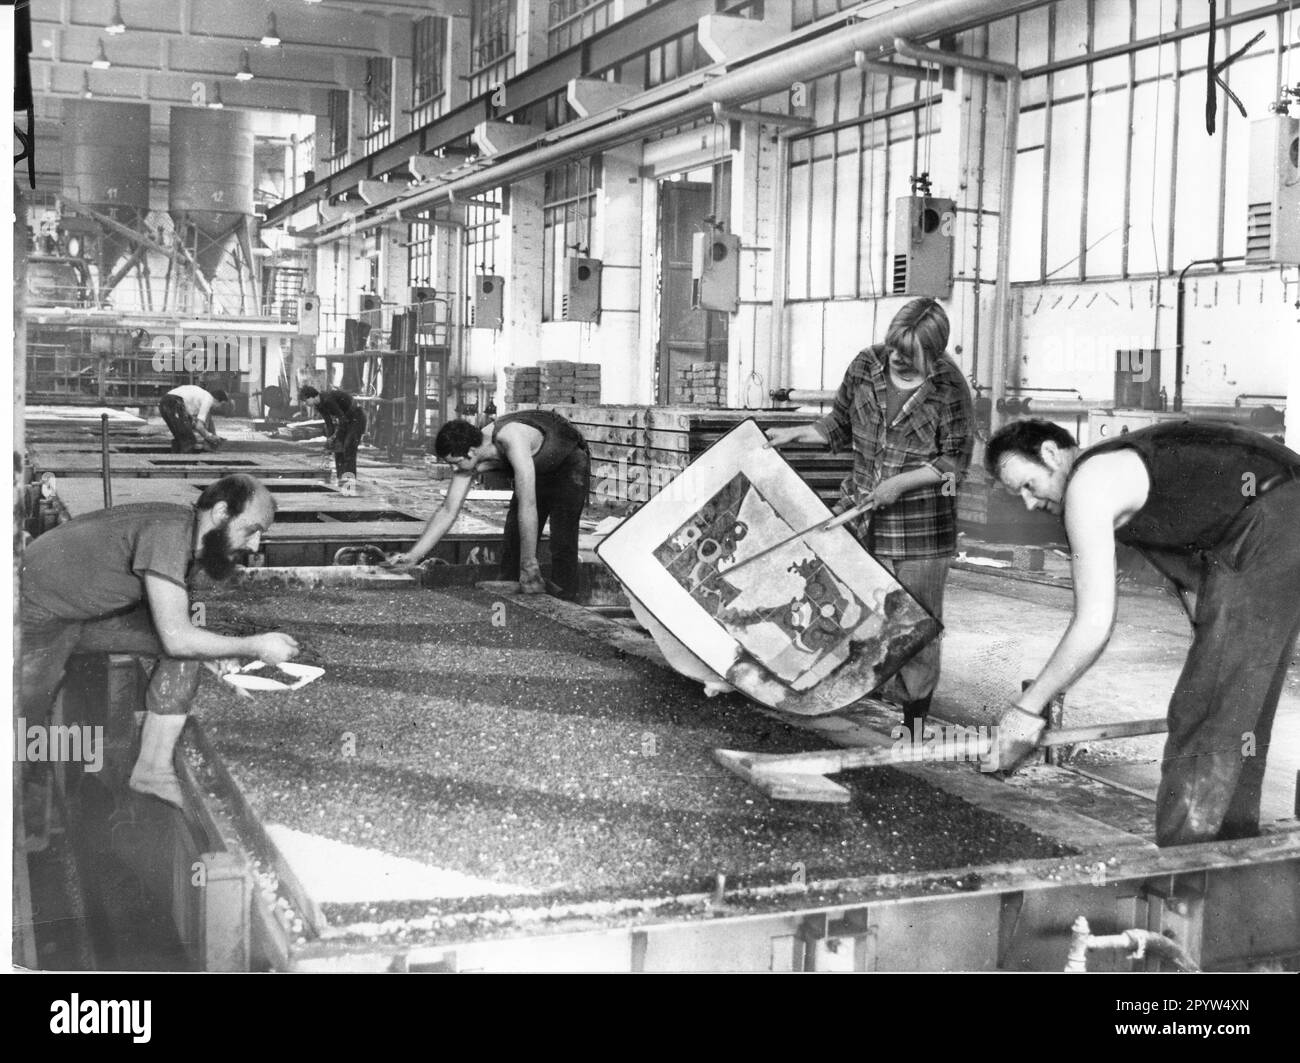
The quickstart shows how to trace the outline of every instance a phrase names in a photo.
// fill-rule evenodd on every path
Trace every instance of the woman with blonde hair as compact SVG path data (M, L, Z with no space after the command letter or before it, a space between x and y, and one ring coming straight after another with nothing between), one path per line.
M853 450L853 471L841 486L841 509L870 503L872 510L849 526L859 540L933 616L941 620L946 579L957 544L956 490L972 459L974 423L971 394L959 367L946 353L950 329L947 314L936 300L925 298L909 301L892 319L883 342L861 351L847 369L831 411L812 425L770 430L769 447L798 443L827 443L833 451ZM901 704L908 728L923 727L939 676L941 651L938 639L909 660L883 690Z

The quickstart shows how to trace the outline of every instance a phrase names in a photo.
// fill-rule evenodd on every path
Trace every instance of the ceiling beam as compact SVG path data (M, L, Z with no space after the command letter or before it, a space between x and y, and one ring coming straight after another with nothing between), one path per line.
M552 94L566 93L571 79L598 73L643 50L649 42L667 40L715 9L715 0L666 0L635 12L584 41L516 75L506 85L507 104L501 109L492 106L486 93L350 165L270 209L268 225L288 217L321 199L330 199L356 188L360 180L393 173L406 174L411 155L430 153L470 135L480 123L508 115Z

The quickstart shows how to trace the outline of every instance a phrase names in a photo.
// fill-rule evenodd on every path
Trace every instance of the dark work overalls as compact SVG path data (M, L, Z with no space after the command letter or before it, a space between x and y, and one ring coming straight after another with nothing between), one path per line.
M199 441L194 428L194 419L190 414L183 399L175 395L168 394L161 397L158 404L158 411L173 436L171 447L172 452L183 453L190 453L199 449Z
M365 413L349 394L337 389L331 389L321 396L319 406L320 412L325 422L327 436L333 437L336 473L341 477L346 474L356 475L358 449L367 424Z
M1262 785L1273 720L1300 628L1300 455L1250 430L1204 423L1177 422L1140 430L1083 451L1073 471L1096 455L1122 449L1136 450L1146 464L1151 486L1146 504L1116 535L1117 540L1135 547L1184 594L1196 594L1193 643L1171 700L1156 814L1157 843L1162 846L1257 835Z
M493 436L510 423L522 423L542 433L545 439L534 458L538 537L550 518L551 579L559 586L563 599L576 600L579 592L578 548L579 544L579 521L588 498L590 461L585 440L579 431L563 417L550 411L529 410L503 416L493 422ZM518 495L511 499L505 526L500 575L501 580L516 581L520 578L520 532L518 518Z

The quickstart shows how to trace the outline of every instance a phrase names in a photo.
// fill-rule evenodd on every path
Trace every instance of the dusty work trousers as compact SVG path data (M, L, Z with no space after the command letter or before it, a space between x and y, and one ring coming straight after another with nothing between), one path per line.
M178 396L164 395L159 401L158 407L159 413L173 435L172 452L187 453L195 451L199 445L194 426L194 419L190 414L183 401Z
M165 655L146 607L142 606L124 615L89 621L69 621L53 617L34 607L24 605L22 612L22 712L31 722L48 720L56 694L63 681L69 657L78 653L125 653L158 658L146 690L146 707L149 712L166 715L187 713L199 686L202 661L170 658Z
M1193 642L1168 709L1169 728L1157 797L1156 840L1162 846L1257 835L1262 785L1273 720L1300 629L1300 482L1291 482L1259 498L1239 516L1222 544L1206 556L1206 570L1197 595Z
M916 559L877 559L895 575L901 585L937 620L942 621L944 591L951 562L951 557ZM883 695L904 704L921 700L933 694L939 680L941 661L941 634L911 658L882 689Z
M346 474L356 475L358 449L367 424L366 417L363 411L355 409L353 415L347 420L339 424L335 431L335 447L334 458L336 473L340 478Z
M559 597L572 601L579 596L579 521L588 499L590 459L587 450L579 447L553 472L535 477L535 487L539 538L549 518L550 532L551 580L560 587ZM520 536L517 496L511 500L505 524L500 573L501 580L518 581L520 574Z

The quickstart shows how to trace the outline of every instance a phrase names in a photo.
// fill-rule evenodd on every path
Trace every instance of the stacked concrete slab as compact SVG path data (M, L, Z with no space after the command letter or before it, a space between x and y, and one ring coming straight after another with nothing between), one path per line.
M673 387L672 400L678 404L714 407L722 407L726 400L727 372L725 363L700 362L691 364L678 378Z

